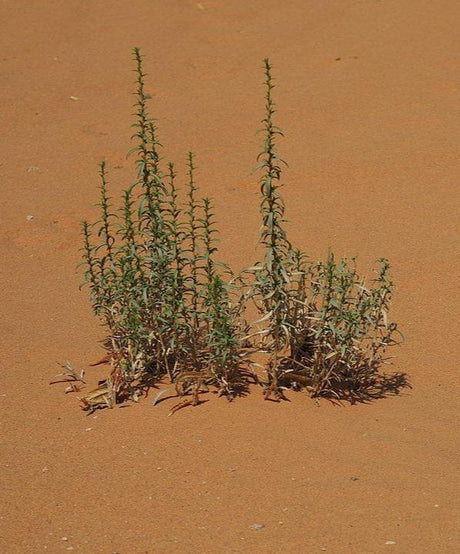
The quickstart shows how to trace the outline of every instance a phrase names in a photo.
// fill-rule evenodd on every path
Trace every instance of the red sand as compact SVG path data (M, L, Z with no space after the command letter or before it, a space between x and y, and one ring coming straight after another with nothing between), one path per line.
M454 223L458 184L458 127L454 118L459 86L455 54L459 2L412 0L239 1L205 0L57 1L3 0L0 5L2 102L1 331L2 487L0 551L7 553L26 552L142 553L209 552L451 553L460 549L455 525L458 514L455 471L458 437L454 424L458 411L456 368L459 356L455 278L459 273ZM365 405L339 408L323 402L319 408L302 394L291 394L292 403L264 403L259 392L231 404L217 399L167 418L168 402L152 408L149 401L87 417L60 385L48 386L59 361L69 360L80 368L102 355L97 340L103 336L74 270L78 257L80 220L95 215L97 163L106 156L115 195L133 178L132 165L123 158L129 147L133 78L130 51L135 44L144 50L153 106L168 159L183 160L188 149L196 151L202 192L214 196L222 233L222 255L237 269L254 261L259 220L256 178L249 174L260 146L254 132L263 114L261 59L270 55L277 80L278 121L287 134L279 148L292 167L285 175L290 236L317 259L331 246L340 254L358 255L363 270L378 256L390 257L397 286L393 314L407 336L407 344L398 350L394 370L408 372L414 388L405 395ZM87 373L93 383L102 372L92 368Z

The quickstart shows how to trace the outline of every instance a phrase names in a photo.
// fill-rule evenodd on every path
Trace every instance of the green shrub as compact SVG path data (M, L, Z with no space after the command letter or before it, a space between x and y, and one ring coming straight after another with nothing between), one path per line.
M313 395L354 401L394 389L406 382L401 374L398 379L379 374L379 369L385 361L385 349L396 343L401 336L395 323L388 322L389 303L393 286L388 276L389 266L387 259L379 259L380 269L370 288L357 272L354 259L350 264L345 258L337 263L332 252L326 261L312 264L301 250L294 250L287 238L283 225L285 209L283 199L280 193L283 160L279 156L276 146L276 138L283 135L282 130L272 122L276 109L271 95L274 87L269 60L265 59L266 107L263 121L264 147L258 158L256 169L263 171L260 181L261 195L260 210L262 217L261 232L259 242L264 250L264 259L245 272L252 277L247 297L253 299L260 314L253 333L254 347L268 354L264 392L266 398L284 399L283 389L290 386L304 387Z
M241 374L237 371L241 362L238 315L231 303L229 284L215 259L217 248L213 237L216 232L210 199L199 199L195 178L194 155L189 153L187 159L188 185L184 203L180 201L174 165L169 163L166 171L162 171L155 124L148 114L142 60L139 50L134 49L137 72L136 120L134 124L136 145L128 154L136 156L137 178L133 185L124 190L122 206L114 211L107 193L107 175L104 161L100 167L100 218L95 224L83 223L85 280L89 287L93 309L102 320L108 332L105 344L112 370L105 383L95 391L83 397L82 401L88 409L113 405L128 398L135 400L145 388L167 376L176 386L179 394L193 393L192 403L197 404L200 387L212 385L231 400L241 388Z
M266 357L266 379L258 376L254 364L250 365L255 381L263 383L265 398L282 399L286 388L305 388L313 396L353 400L383 395L404 385L404 378L391 379L378 373L388 346L395 344L398 332L395 324L387 320L392 287L387 260L380 260L380 268L369 287L357 273L354 261L336 260L331 252L325 262L311 263L302 251L293 249L284 230L284 202L280 193L283 162L277 152L276 141L283 131L273 123L275 108L272 96L274 86L269 60L264 60L266 96L265 116L262 121L264 141L256 169L261 171L260 187L261 193L260 209L262 221L259 243L263 252L263 259L234 279L229 267L216 260L215 222L210 198L199 198L194 155L189 153L186 160L188 184L184 195L176 185L176 169L172 163L164 164L159 155L160 145L154 120L149 115L141 53L134 48L137 75L134 132L135 145L127 155L135 155L136 181L125 190L119 207L114 207L107 188L107 169L104 161L100 166L100 218L94 223L83 222L83 262L93 308L107 330L105 362L112 364L110 374L99 387L81 398L85 409L111 407L128 399L134 400L161 381L168 379L178 395L187 397L171 409L171 413L184 406L200 402L199 393L210 388L230 400L245 391L251 380L247 357L255 352ZM259 314L258 320L248 326L246 319L248 301L254 302Z

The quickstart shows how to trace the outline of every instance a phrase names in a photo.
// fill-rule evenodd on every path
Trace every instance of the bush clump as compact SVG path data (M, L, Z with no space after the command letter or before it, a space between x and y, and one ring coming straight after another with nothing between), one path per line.
M159 154L160 145L155 121L150 117L141 54L136 47L134 54L137 75L134 132L135 145L128 154L135 156L138 177L125 191L120 205L114 206L108 194L106 163L100 164L100 218L94 223L83 222L83 263L93 309L108 331L104 346L108 355L101 361L111 365L110 373L97 389L80 398L85 409L112 407L129 399L135 401L151 387L167 379L182 400L172 408L171 413L187 405L200 403L200 392L211 389L231 400L244 393L251 382L261 384L267 399L285 399L285 389L305 389L313 396L335 399L362 400L395 392L404 384L404 376L387 376L380 373L387 347L397 342L399 332L395 323L388 322L388 313L393 285L388 275L390 264L383 258L370 285L358 275L354 260L336 260L332 252L324 262L312 263L301 250L292 248L284 228L284 202L280 193L283 162L277 151L276 142L283 131L273 123L274 113L272 68L268 60L264 60L266 100L262 131L264 135L263 150L258 156L256 169L260 172L260 210L262 221L259 243L263 259L236 276L227 265L217 259L216 227L211 199L200 197L196 179L195 157L189 152L186 161L187 184L184 191L178 188L176 169L173 163L164 164ZM249 302L260 312L256 322L247 322ZM255 353L264 360L264 376L257 374L259 365L251 361ZM154 402L169 388L156 394Z

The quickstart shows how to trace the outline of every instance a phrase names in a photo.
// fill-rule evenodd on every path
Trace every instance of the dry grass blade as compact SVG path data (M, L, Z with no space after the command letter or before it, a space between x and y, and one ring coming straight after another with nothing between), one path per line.
M168 392L172 390L172 387L168 387L168 388L160 390L154 397L151 403L153 407L154 406L159 402L159 401L162 396Z
M96 389L90 392L84 396L79 398L83 405L85 410L86 409L92 412L99 408L107 407L112 408L113 406L113 391L110 386L104 386Z
M72 392L77 392L81 391L81 385L87 384L84 379L85 372L82 368L79 372L73 368L69 361L64 364L57 363L63 370L54 377L50 384L68 383L68 385L63 392L67 393Z

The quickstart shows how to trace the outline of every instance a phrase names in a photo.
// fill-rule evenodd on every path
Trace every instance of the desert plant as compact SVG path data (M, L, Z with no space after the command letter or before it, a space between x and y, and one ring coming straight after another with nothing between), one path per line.
M185 203L180 203L174 164L168 164L166 173L162 171L156 125L147 112L149 96L145 91L142 57L137 48L133 50L136 67L136 89L134 146L127 155L135 155L137 174L135 182L124 190L121 206L114 210L108 195L106 162L100 164L100 219L93 224L83 223L83 263L85 267L85 283L90 287L90 296L95 313L101 318L108 332L104 345L108 352L105 360L113 366L109 376L99 387L81 399L86 408L92 409L113 405L128 398L135 400L145 388L167 376L181 396L192 392L192 400L187 399L179 406L199 403L198 394L203 385L217 387L218 393L233 398L241 383L237 369L240 359L237 317L241 314L232 307L229 288L219 268L225 267L214 259L216 248L213 237L216 232L210 199L199 199L195 176L196 168L193 154L189 153L187 159L188 182Z
M284 376L286 380L306 386L312 396L324 396L340 400L347 399L351 401L364 400L384 391L390 392L395 382L378 371L387 360L385 353L387 347L396 343L402 338L396 324L388 321L388 313L393 285L388 275L389 267L387 260L380 259L376 275L369 285L358 273L355 260L337 259L330 252L326 261L310 265L303 274L306 290L296 303L295 341L291 346L290 358L285 365L286 369Z
M265 323L263 329L256 333L260 340L260 346L269 355L266 369L268 380L265 387L265 393L267 397L274 393L276 397L284 397L278 381L283 368L280 363L290 342L290 333L289 324L291 312L290 291L290 276L292 261L292 248L284 229L284 202L280 193L282 166L285 162L280 158L276 146L276 136L283 136L282 130L274 124L273 117L276 111L272 96L274 85L269 59L264 59L265 79L265 116L263 120L264 146L257 158L258 163L255 170L262 170L260 181L261 200L260 207L262 222L259 243L264 247L264 260L246 271L253 274L254 278L248 297L253 299L261 316L258 323Z
M260 317L253 325L255 329L250 336L255 342L255 348L263 351L269 356L265 368L268 380L263 383L265 398L284 399L283 388L304 386L314 396L327 396L339 399L347 398L352 400L372 396L377 388L385 389L384 379L377 370L385 360L385 349L396 342L399 335L396 324L388 322L388 312L392 286L388 276L389 264L384 258L380 260L381 268L371 287L367 289L365 281L358 275L354 260L350 263L345 259L337 262L331 252L326 261L312 264L301 250L293 250L284 229L285 206L280 191L283 160L279 156L275 143L278 136L283 136L281 129L273 124L275 107L272 96L274 86L269 59L265 59L265 116L263 120L264 147L258 158L257 170L262 170L260 185L261 194L260 209L262 220L259 242L264 250L264 260L245 271L253 277L247 296L256 303Z
M392 289L388 261L380 259L380 268L369 286L357 273L354 260L336 260L331 252L325 262L312 263L302 251L292 247L285 230L285 205L281 194L283 161L277 152L277 139L284 134L274 123L273 78L270 60L264 59L265 85L265 115L262 121L263 148L257 159L256 170L260 171L260 210L262 222L258 244L263 252L262 260L235 278L228 266L217 260L216 228L211 199L199 197L194 154L189 152L186 162L186 191L181 193L174 164L162 162L156 124L149 114L142 55L136 47L133 52L136 69L136 98L133 127L135 146L127 153L134 156L136 179L124 191L119 207L114 207L108 192L108 174L105 162L100 163L99 218L93 225L84 221L82 257L93 310L108 331L104 344L107 354L99 363L111 363L109 375L97 388L81 398L84 407L89 410L113 406L128 399L135 401L153 385L169 378L170 386L156 394L153 404L169 389L184 398L172 408L171 414L185 406L200 404L200 393L211 387L230 400L245 390L250 380L247 354L256 353L264 356L267 379L255 378L264 385L265 398L283 399L285 388L306 388L312 396L354 400L385 394L392 387L396 389L404 382L382 376L378 370L386 360L384 351L398 339L397 325L387 320ZM260 314L250 328L246 321L248 299L254 303ZM67 369L72 388L76 377Z

